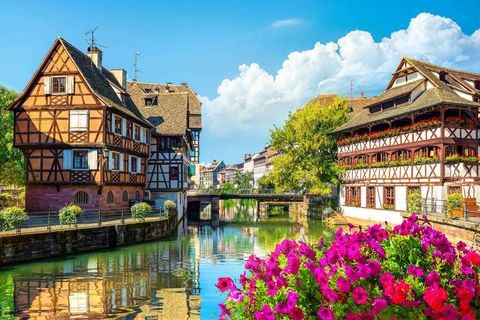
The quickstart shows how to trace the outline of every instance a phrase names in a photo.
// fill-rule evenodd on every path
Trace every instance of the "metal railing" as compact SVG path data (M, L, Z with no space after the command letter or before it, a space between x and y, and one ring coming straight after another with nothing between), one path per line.
M479 222L480 220L479 202L464 201L460 207L452 209L451 212L449 212L446 200L441 200L434 198L427 198L423 199L423 203L421 208L421 212L418 212L418 214L427 214L441 216L447 218L460 218L466 221L470 221ZM407 203L407 213L409 210L407 201Z
M14 233L18 234L23 233L46 232L50 232L53 230L60 230L79 229L90 228L105 225L120 225L130 223L139 222L139 219L133 219L129 208L125 208L123 209L101 210L85 210L80 218L78 219L76 224L68 225L61 225L60 220L58 215L58 211L54 212L41 212L28 214L28 219L25 221L14 230L0 232L0 236ZM166 219L168 218L168 212L161 210L153 210L145 217L145 221L152 221ZM0 230L3 230L2 222L0 220Z

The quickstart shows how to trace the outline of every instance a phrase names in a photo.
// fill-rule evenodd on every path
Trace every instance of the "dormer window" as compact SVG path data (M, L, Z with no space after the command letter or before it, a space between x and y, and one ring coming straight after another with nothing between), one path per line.
M65 93L66 89L66 77L54 77L53 79L53 83L52 92L55 93Z
M151 89L144 89L144 92L147 93L151 93Z
M474 86L476 90L480 90L480 80L479 82L478 80L474 82Z
M153 98L149 98L145 99L145 106L152 106L153 104Z
M441 71L439 74L439 79L444 82L446 81L446 76L448 73L444 71Z

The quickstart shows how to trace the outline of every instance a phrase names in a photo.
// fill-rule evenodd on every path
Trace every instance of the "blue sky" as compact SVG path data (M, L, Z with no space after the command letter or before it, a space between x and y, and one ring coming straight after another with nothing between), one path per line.
M207 164L214 160L223 160L228 164L243 162L243 154L259 152L269 140L270 128L283 125L289 111L294 111L319 94L337 93L341 96L377 95L383 91L402 56L408 56L452 68L480 73L480 23L475 12L477 2L468 0L456 1L322 1L318 0L276 1L127 1L69 0L61 1L14 1L4 0L0 12L0 83L19 92L23 90L56 38L60 36L82 50L87 51L86 32L100 25L94 35L104 52L103 63L106 68L125 68L129 79L133 79L135 51L140 53L137 63L138 81L177 84L187 82L202 100L203 126L201 137L201 161Z

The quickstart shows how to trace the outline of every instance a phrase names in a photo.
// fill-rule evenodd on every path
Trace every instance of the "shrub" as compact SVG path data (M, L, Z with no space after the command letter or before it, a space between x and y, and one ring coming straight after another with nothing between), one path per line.
M461 193L452 193L448 195L447 196L447 213L448 215L452 215L454 209L461 209L463 206L463 197Z
M12 206L5 209L0 212L0 218L3 222L3 230L6 231L11 230L17 227L21 224L26 220L29 218L23 209L16 206Z
M421 194L417 192L413 192L408 195L407 201L408 209L409 214L410 213L418 213L422 212L423 200Z
M216 286L226 296L225 302L220 304L221 313L220 319L419 319L478 319L480 312L479 289L480 255L472 248L468 249L463 241L453 246L443 234L433 229L424 215L424 224L419 224L417 216L413 215L394 228L383 228L377 224L364 231L346 233L339 227L331 244L325 247L323 239L314 246L291 240L283 240L266 260L251 255L245 263L246 272L241 275L238 284L230 278L219 278Z
M175 212L176 206L175 202L174 202L171 200L166 200L164 204L164 211L167 211L169 215L173 214Z
M0 193L0 203L3 207L4 206L8 205L9 202L14 200L14 196L11 194L7 192L2 192L4 193Z
M25 191L23 191L19 194L18 199L22 202L20 203L25 204L26 196L26 195Z
M132 217L135 220L139 219L142 223L143 222L145 221L145 217L151 212L151 207L148 203L144 202L139 202L137 203L131 207L131 211Z
M75 224L77 223L79 218L83 215L83 210L79 207L77 205L71 204L70 205L66 205L59 210L59 219L60 223L62 226L66 224L67 225Z

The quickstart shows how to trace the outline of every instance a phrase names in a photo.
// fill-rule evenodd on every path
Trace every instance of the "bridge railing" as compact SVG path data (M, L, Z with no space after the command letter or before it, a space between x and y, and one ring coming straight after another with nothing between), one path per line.
M199 189L201 190L188 190L188 196L209 195L231 194L247 195L266 194L286 194L284 193L275 193L275 189L264 189L260 190L256 189L240 189L225 191L221 189L215 189L205 190Z

